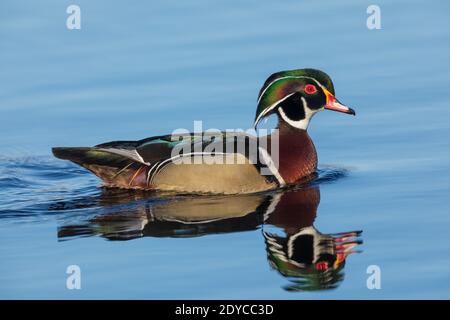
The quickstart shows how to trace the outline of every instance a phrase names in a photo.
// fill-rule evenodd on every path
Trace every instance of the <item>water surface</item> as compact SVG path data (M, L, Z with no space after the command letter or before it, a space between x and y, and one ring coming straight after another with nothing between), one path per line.
M448 197L450 190L450 114L448 88L450 80L450 23L446 16L450 6L446 1L378 1L382 11L382 30L366 29L366 9L370 1L286 1L281 3L254 1L135 2L77 1L82 11L82 30L67 31L65 25L67 1L18 1L0 3L0 131L0 298L239 298L336 299L345 298L450 298L450 221ZM268 75L276 71L304 67L321 68L333 77L338 99L357 110L356 118L325 111L313 119L309 130L318 150L320 166L318 181L289 191L237 197L205 197L173 196L102 189L96 177L74 165L51 157L51 146L87 146L118 139L137 139L171 132L175 128L193 129L193 120L203 120L205 128L248 128L253 122L257 92ZM66 267L75 263L82 269L82 290L66 290ZM382 289L368 290L366 269L372 264L381 267Z

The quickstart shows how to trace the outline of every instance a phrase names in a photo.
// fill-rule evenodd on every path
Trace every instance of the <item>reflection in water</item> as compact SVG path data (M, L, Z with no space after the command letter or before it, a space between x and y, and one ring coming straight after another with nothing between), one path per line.
M265 225L273 225L284 232L280 233L263 230L263 234L265 238L268 259L272 267L277 270L284 276L290 279L290 284L284 288L289 291L335 289L343 277L343 269L346 257L353 252L352 249L362 242L358 238L362 231L345 232L337 234L321 234L313 225L320 200L320 193L318 187L311 187L280 194L275 197L272 205L273 209L267 216L265 220Z
M361 243L360 231L346 232L334 234L322 234L313 226L320 200L320 188L316 185L281 192L238 196L205 196L196 198L185 196L167 196L153 195L149 201L148 194L119 190L104 190L98 201L101 206L100 213L96 209L95 214L81 222L61 222L58 232L59 240L66 240L74 237L100 235L110 240L127 240L140 237L192 237L211 234L246 231L261 228L265 243L269 265L290 281L284 288L289 291L321 290L336 288L343 279L343 269L347 256L354 252L353 248ZM64 208L79 207L74 203L58 203L53 210Z

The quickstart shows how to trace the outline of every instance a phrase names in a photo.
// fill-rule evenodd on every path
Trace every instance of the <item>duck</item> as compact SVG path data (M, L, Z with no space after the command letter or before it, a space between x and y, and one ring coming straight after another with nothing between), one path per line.
M254 132L229 131L209 132L179 132L175 131L171 134L156 136L135 141L128 140L107 142L91 147L52 147L53 155L59 159L68 160L89 170L101 179L104 187L187 193L226 194L248 194L289 187L311 178L317 171L318 158L315 146L307 131L311 118L320 111L328 110L355 115L355 110L343 104L336 98L333 82L325 72L316 69L307 68L275 72L267 78L258 94L256 112L253 126ZM255 134L258 123L272 115L277 115L278 123L275 129L264 135Z

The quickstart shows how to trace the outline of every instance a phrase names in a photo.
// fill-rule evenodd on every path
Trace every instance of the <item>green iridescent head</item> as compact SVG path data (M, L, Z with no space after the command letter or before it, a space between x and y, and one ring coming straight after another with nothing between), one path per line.
M334 87L331 78L325 73L319 70L313 69L298 69L294 70L283 71L272 74L265 82L258 96L258 102L255 120L255 128L260 120L274 113L278 115L280 120L284 121L290 125L302 129L306 129L312 116L317 112L324 109L328 109L355 115L354 110L340 103L335 97Z

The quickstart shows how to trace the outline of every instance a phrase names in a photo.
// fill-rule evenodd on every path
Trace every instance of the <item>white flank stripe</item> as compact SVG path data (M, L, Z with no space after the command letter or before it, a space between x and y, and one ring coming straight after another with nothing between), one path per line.
M285 186L286 184L284 180L281 176L271 157L268 153L267 150L261 147L258 148L258 149L262 158L263 158L265 163L269 169L276 178L281 186Z
M282 196L282 193L278 193L274 195L269 206L265 212L264 213L264 223L265 223L276 208Z

